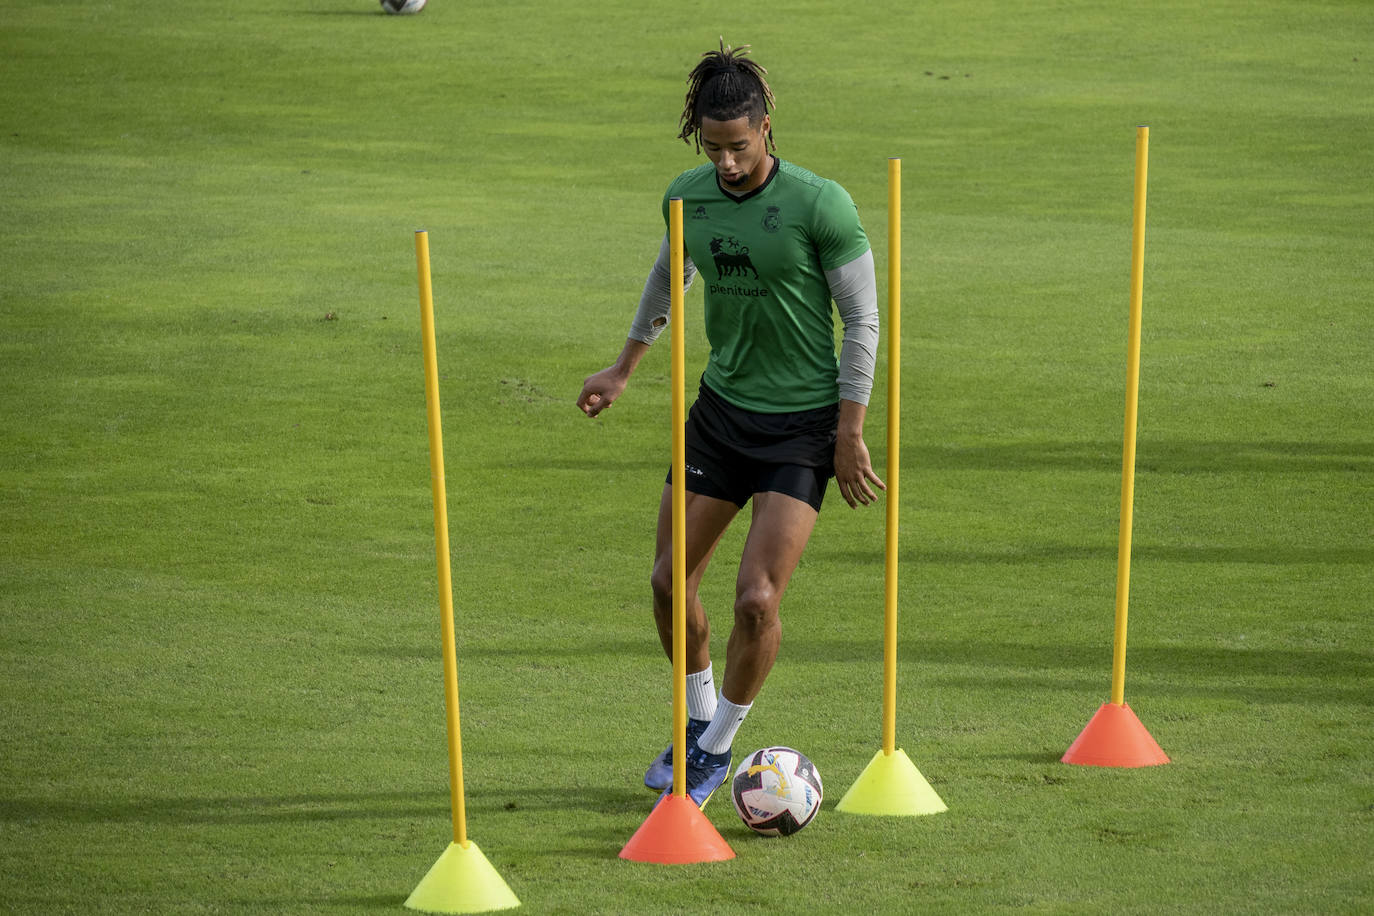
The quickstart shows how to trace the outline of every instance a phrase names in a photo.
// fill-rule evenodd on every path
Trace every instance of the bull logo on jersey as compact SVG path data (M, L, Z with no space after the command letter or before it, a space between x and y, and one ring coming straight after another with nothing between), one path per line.
M741 245L737 239L731 237L726 239L713 238L709 245L717 270L717 279L734 276L745 277L749 271L753 274L754 279L758 279L758 273L749 257L749 250L747 246Z
M773 233L778 232L781 227L780 211L778 207L774 206L769 206L762 220L762 227L766 232Z

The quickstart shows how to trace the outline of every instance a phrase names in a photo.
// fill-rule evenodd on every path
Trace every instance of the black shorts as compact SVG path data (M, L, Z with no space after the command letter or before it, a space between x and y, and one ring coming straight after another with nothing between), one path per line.
M829 479L834 475L833 458L838 418L838 404L799 412L772 414L751 412L732 405L703 383L685 423L686 487L690 492L730 501L742 508L756 492L778 492L802 500L819 512Z

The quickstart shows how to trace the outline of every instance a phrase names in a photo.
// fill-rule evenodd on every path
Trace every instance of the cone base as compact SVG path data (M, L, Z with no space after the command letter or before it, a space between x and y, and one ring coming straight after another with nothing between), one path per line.
M1101 706L1061 759L1065 763L1078 765L1116 767L1140 767L1167 764L1170 760L1127 704L1118 705L1110 702Z
M407 908L430 913L477 913L519 907L520 902L474 842L469 841L466 848L455 842L449 845L404 903Z
M620 852L620 857L627 860L660 864L688 864L732 859L736 854L690 797L670 794L658 803L645 821Z
M946 812L947 807L902 749L898 749L889 755L880 749L836 806L837 811L860 814L900 816L917 816Z

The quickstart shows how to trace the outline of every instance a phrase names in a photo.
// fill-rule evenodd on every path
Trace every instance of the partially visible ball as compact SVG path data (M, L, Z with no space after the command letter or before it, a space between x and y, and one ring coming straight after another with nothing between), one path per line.
M417 13L425 8L428 0L379 0L383 10L388 14L408 14Z

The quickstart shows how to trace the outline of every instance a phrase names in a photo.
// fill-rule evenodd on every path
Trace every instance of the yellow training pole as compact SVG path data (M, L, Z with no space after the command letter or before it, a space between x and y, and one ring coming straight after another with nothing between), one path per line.
M882 745L854 783L835 806L838 811L858 814L912 816L944 812L948 808L895 740L899 535L898 513L899 488L901 297L901 159L888 159L889 196L888 201L888 450L886 505L884 649Z
M1136 767L1166 764L1169 759L1124 699L1125 664L1135 457L1143 286L1144 242L1148 141L1148 126L1137 128L1134 198L1130 306L1128 337L1127 381L1122 478L1111 698L1101 706L1062 757L1061 762L1078 765Z
M467 839L463 785L456 654L437 365L437 359L427 231L416 231L415 240L421 307L422 342L440 606L441 610L442 647L451 795L452 841L404 903L407 908L435 913L475 913L517 907L521 904L477 846Z
M889 192L888 209L888 352L888 415L887 438L888 451L886 505L885 573L884 675L882 752L889 757L895 750L897 622L898 602L898 573L900 445L901 225L901 159L891 157L888 161Z
M685 422L685 362L683 200L674 197L669 203L670 285L672 420L672 531L673 659L673 794L685 798L686 736L686 617Z
M1140 125L1137 130L1133 216L1133 229L1125 418L1115 615L1111 702L1119 706L1124 704L1125 665L1133 507L1133 498L1143 297L1143 277L1148 145L1149 127Z
M673 197L669 202L672 423L672 451L671 468L673 632L672 637L673 706L673 784L670 792L662 799L620 853L621 859L662 864L683 864L731 859L736 855L695 802L686 794L686 636L685 401L685 359L683 199Z
M441 614L443 665L449 752L453 841L467 848L461 752L461 741L448 527L447 522L443 451L432 294L427 231L418 231L415 238L420 287L423 350L438 581Z

